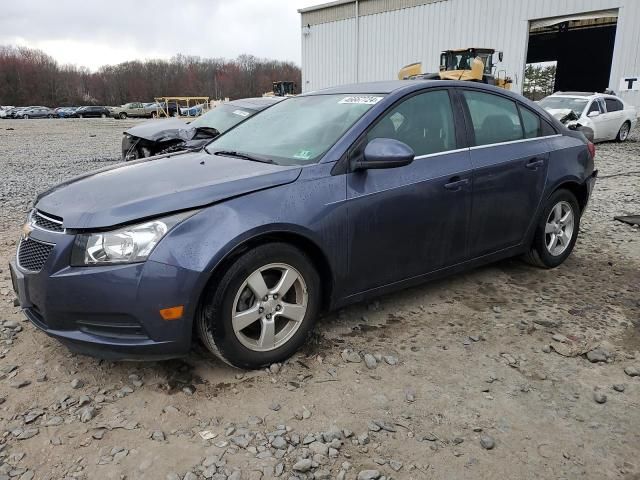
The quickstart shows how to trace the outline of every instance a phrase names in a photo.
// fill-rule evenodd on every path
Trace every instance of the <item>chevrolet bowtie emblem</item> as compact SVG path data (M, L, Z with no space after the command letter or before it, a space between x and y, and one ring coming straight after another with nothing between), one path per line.
M22 227L22 236L24 239L28 238L32 231L33 231L33 227L28 223L25 223Z

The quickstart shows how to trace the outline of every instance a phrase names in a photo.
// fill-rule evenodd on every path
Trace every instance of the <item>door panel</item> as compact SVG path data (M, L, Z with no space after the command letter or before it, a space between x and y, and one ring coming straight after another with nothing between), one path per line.
M547 142L543 139L533 139L509 144L472 148L471 159L473 166L473 203L469 237L470 255L474 258L521 243L528 228L532 221L544 188L549 156Z
M351 279L349 293L356 293L426 273L467 259L467 231L471 208L471 164L468 148L416 159L412 164L401 168L363 171L348 174L347 189Z
M469 235L469 250L471 259L519 245L523 240L535 213L544 188L548 163L548 146L542 134L542 122L537 114L527 108L520 106L512 99L493 93L460 89L467 114L467 123L473 146L470 153L473 170L473 196Z

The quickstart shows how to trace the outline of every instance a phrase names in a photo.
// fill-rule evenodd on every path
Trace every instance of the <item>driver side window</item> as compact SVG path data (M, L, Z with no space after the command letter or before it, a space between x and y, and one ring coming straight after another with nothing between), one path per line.
M592 112L596 112L595 111L602 113L601 109L600 109L598 100L596 99L594 99L591 104L587 113L587 115Z
M455 129L451 104L448 92L444 90L437 90L415 95L403 101L385 114L367 134L367 142L377 138L391 138L403 142L412 148L416 156L431 154L454 149L456 148Z

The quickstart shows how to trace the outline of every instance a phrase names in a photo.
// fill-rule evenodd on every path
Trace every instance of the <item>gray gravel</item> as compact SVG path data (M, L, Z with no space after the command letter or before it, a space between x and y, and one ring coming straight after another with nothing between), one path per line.
M4 213L0 218L0 226L3 230L24 222L24 217L36 195L62 181L92 170L115 164L120 161L122 132L143 120L89 119L51 119L7 120L1 119L0 124L0 172L2 176L2 184L0 188L0 210Z

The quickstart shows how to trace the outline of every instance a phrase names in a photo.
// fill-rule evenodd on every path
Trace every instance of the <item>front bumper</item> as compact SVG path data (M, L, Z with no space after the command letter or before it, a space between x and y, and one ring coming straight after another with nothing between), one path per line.
M198 291L201 273L153 261L134 264L93 267L69 267L69 262L74 235L34 231L30 234L33 240L56 244L39 273L27 271L12 261L10 267L13 284L25 315L36 327L60 341L73 351L111 360L153 360L179 357L188 354L191 345L192 323L198 305L194 293ZM167 321L162 319L158 310L179 305L184 305L183 318Z

